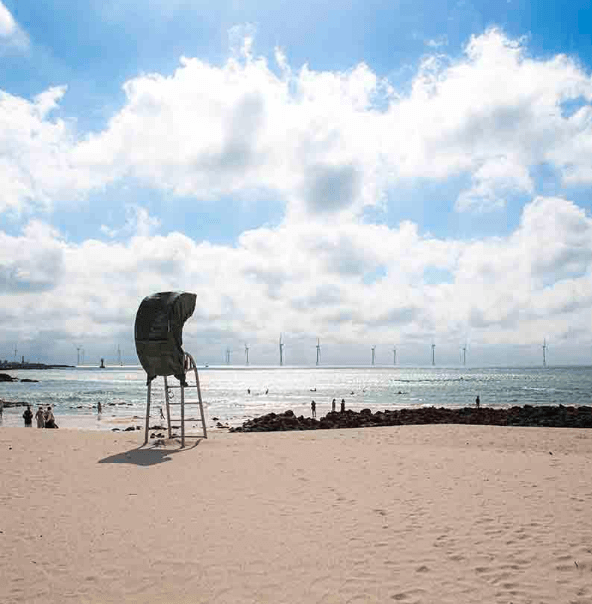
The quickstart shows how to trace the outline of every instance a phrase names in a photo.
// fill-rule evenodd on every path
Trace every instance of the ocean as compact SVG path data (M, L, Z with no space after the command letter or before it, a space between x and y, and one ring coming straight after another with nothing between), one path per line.
M291 409L298 415L310 415L310 400L316 400L318 418L330 410L332 399L345 399L347 408L379 410L423 406L462 407L472 405L479 394L482 406L502 407L516 405L592 405L592 367L454 368L422 367L253 367L226 366L201 368L199 372L208 428L218 421L234 426L254 416ZM104 430L132 425L143 425L146 401L145 373L140 366L116 366L103 369L85 366L66 369L7 371L13 376L38 380L38 383L0 383L0 400L29 402L32 406L52 404L59 427ZM152 419L159 424L159 407L164 405L163 378L156 378L152 394ZM22 408L5 408L1 426L22 426ZM104 407L99 419L96 411L98 401Z

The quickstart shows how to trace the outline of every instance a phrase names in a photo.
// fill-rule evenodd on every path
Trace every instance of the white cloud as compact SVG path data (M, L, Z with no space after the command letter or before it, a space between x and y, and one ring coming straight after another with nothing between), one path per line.
M188 343L200 358L208 347L224 349L227 342L247 341L272 355L278 332L294 338L321 337L324 341L353 346L364 341L386 346L395 342L408 347L433 338L442 343L470 339L473 345L502 344L537 345L542 331L557 342L567 338L584 347L592 344L590 317L592 301L592 219L572 203L560 198L538 198L526 206L519 227L507 237L465 242L419 235L416 225L406 222L396 228L337 221L330 230L321 223L285 223L275 228L260 228L244 233L234 247L195 242L181 233L154 235L139 230L122 242L85 241L81 244L69 243L51 228L33 220L20 236L1 235L0 247L4 252L0 266L2 278L0 327L10 341L36 333L45 346L66 346L68 342L128 342L138 302L149 292L177 289L193 291L198 295L197 312L187 328ZM427 282L425 275L429 267L451 276L443 283ZM137 209L138 223L151 222L145 211ZM49 329L53 345L47 342Z
M25 32L21 29L10 12L6 7L1 0L0 1L0 49L3 45L11 46L22 49L26 48L29 43L28 37Z
M33 209L50 209L56 199L65 194L78 196L81 188L80 180L75 175L76 169L71 165L70 156L74 143L71 131L66 123L60 119L52 119L51 114L66 91L66 87L53 87L38 95L31 101L0 91L0 212L10 211L17 212Z
M294 70L281 50L276 50L276 71L254 53L251 41L221 67L186 58L172 75L141 75L124 83L125 102L102 131L92 134L76 132L73 121L55 117L66 87L54 87L30 100L0 93L0 212L50 211L54 204L83 198L88 192L125 180L186 197L193 204L226 196L245 197L261 190L272 191L285 207L284 221L276 228L261 227L243 233L233 247L199 243L180 233L158 234L159 221L138 204L128 206L120 224L102 225L108 241L68 242L49 226L33 219L19 237L0 232L0 325L8 340L29 337L59 348L75 342L128 337L138 303L149 292L183 288L198 293L198 310L187 331L196 346L218 345L226 339L254 342L275 341L279 331L341 343L368 341L391 346L394 342L463 341L485 344L537 344L542 331L550 337L589 346L592 341L590 321L592 298L592 220L580 207L562 198L538 197L532 168L547 162L567 180L583 182L592 177L591 78L580 66L562 55L543 60L528 57L522 42L509 40L495 29L471 40L463 56L454 61L440 55L424 60L408 94L399 93L363 63L345 72L316 72L305 66ZM402 178L445 178L464 175L471 184L455 201L458 211L492 211L515 195L535 197L523 210L519 226L509 236L460 242L423 235L416 224L404 221L395 228L363 223L359 217L364 207L383 204L390 188ZM562 107L571 100L583 105L571 114Z
M534 184L525 166L507 157L490 158L472 175L473 185L471 189L463 191L459 196L455 206L458 211L472 210L481 211L489 211L504 208L508 196L519 194L531 194L534 189Z
M150 215L147 209L137 205L129 204L125 207L126 223L120 228L112 228L106 225L101 225L100 231L110 238L119 237L123 237L127 238L135 235L145 237L152 235L159 228L161 223L159 219Z
M315 72L306 65L294 71L281 50L275 51L279 74L271 69L265 59L254 55L251 35L242 38L240 50L221 67L185 57L172 75L146 74L124 83L126 102L103 131L93 134L76 133L63 121L51 116L66 88L53 88L31 101L3 94L0 100L0 121L10 125L0 137L0 181L5 186L0 210L50 205L67 195L76 199L89 191L131 176L142 184L200 200L210 200L231 194L237 197L262 188L277 195L293 219L316 214L359 213L365 206L382 205L390 189L401 178L443 178L468 174L473 185L456 200L459 211L502 208L507 194L534 192L529 171L541 163L550 163L567 180L583 182L592 177L591 79L573 60L561 55L544 60L528 57L522 41L511 40L495 29L471 39L463 56L454 61L440 54L424 59L407 95L398 92L363 63L345 72ZM563 115L562 105L578 99L584 104L574 115Z
M448 45L448 38L446 34L445 34L432 39L430 39L424 42L428 47L433 48L437 48Z

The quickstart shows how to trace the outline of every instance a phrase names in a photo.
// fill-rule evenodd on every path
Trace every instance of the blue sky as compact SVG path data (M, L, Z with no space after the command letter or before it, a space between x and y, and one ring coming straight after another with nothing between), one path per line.
M542 338L549 339L557 363L589 363L592 355L591 201L592 151L592 21L587 2L405 2L291 3L104 0L87 2L2 0L0 7L0 127L0 277L5 341L0 357L8 357L16 344L35 358L68 362L77 345L84 345L89 358L105 356L119 344L130 362L135 359L130 327L140 299L155 290L182 289L198 293L198 311L186 328L191 347L203 362L223 361L225 349L250 343L252 362L275 363L275 341L280 330L292 344L294 363L313 362L307 342L321 338L340 353L323 357L334 363L364 362L369 346L398 347L401 359L420 364L433 340L444 362L457 363L459 349L468 341L474 364L539 363Z

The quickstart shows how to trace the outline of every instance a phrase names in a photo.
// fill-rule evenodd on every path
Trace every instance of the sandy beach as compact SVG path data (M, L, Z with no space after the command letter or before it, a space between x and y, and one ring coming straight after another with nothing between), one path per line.
M212 433L210 438L180 452L174 443L139 451L140 433L117 434L69 430L1 429L0 602L19 603L274 603L411 602L426 603L588 603L592 602L591 430L447 425L430 425L260 434Z

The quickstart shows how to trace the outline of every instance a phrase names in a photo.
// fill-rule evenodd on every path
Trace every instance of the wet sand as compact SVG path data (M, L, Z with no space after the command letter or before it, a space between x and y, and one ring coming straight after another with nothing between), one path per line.
M591 499L592 430L444 425L425 425L303 432L240 434L213 433L210 438L180 452L176 444L139 451L142 433L110 433L73 430L1 429L2 475L0 530L1 603L175 603L425 602L460 603L485 602L588 603L592 601L592 520L589 511Z

